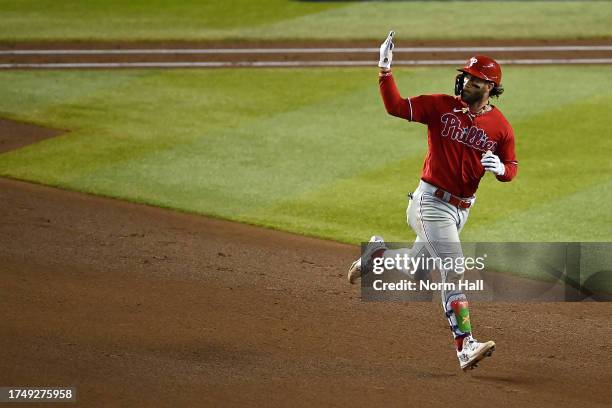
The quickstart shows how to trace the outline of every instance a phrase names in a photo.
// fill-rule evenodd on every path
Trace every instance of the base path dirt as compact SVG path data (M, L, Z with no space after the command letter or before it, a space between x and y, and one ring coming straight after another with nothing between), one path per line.
M461 402L472 407L536 406L541 407L610 406L612 375L612 303L551 303L529 304L473 302L472 320L479 338L496 340L498 350L475 371L461 373L439 303L369 303L360 301L359 288L345 281L346 266L359 254L359 248L240 224L179 213L0 178L0 261L2 276L0 299L0 386L76 386L80 406L388 406L449 407Z

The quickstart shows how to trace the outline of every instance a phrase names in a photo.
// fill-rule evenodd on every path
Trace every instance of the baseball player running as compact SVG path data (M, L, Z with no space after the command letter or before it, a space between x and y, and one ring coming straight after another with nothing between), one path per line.
M359 259L352 264L347 277L351 284L370 270L374 257L417 256L425 251L429 256L443 259L463 257L459 235L467 220L480 181L486 172L493 173L498 181L509 182L517 173L513 130L498 108L490 104L490 97L497 97L503 93L501 83L502 73L499 64L491 58L478 55L470 58L457 76L455 82L455 96L443 94L421 95L404 99L399 95L391 70L394 31L391 31L380 48L379 72L379 87L385 107L389 115L428 125L428 149L418 187L411 197L407 212L407 221L417 236L413 248L388 249L382 237L373 236ZM441 296L443 309L454 337L460 369L474 369L479 361L491 355L495 347L494 341L480 342L473 337L467 298L460 290L441 290ZM464 275L452 269L441 268L441 282L459 282Z

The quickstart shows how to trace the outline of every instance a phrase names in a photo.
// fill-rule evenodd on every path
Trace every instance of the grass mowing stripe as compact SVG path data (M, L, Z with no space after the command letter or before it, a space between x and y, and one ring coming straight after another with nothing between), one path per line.
M316 3L279 0L229 0L224 2L193 0L174 2L159 0L133 0L128 2L119 0L90 0L86 2L70 0L22 0L18 2L3 0L0 4L0 16L3 22L0 28L0 40L40 40L44 41L65 39L82 40L128 40L215 39L223 38L247 28L270 25L275 22L346 6L342 3Z
M452 39L520 39L551 38L591 38L612 36L612 29L609 23L612 17L612 2L602 2L529 1L525 2L486 1L442 2L416 1L412 2L359 2L347 7L281 21L265 26L247 29L233 35L269 39L327 39L331 38L348 40L355 39L381 39L391 28L396 31L396 45L401 48L403 39L409 40ZM473 28L476 19L494 19L494 28L479 30Z
M480 240L484 239L492 241L522 240L550 242L560 241L607 242L612 239L610 228L612 224L612 214L608 206L602 204L612 201L612 183L608 178L595 180L596 184L587 184L584 189L568 190L565 195L545 201L539 200L525 210L503 215L487 223L466 228L464 236L467 240Z
M593 38L612 38L612 4L608 1L533 1L527 2L479 1L433 2L424 1L404 2L316 2L281 0L229 0L225 2L188 0L180 2L134 0L129 2L114 0L69 1L31 0L17 2L4 0L0 2L0 39L5 41L26 40L164 40L343 39L347 40L364 39L381 40L390 29L396 29L399 47L402 40L426 39ZM487 29L474 29L474 20L487 21Z
M101 103L90 103L89 98L94 95L111 90L110 95L117 89L125 86L130 82L151 75L150 71L126 71L119 73L110 74L92 71L71 72L63 71L48 71L43 74L31 72L2 72L0 76L0 89L3 96L0 100L0 116L13 119L29 121L40 125L74 130L79 127L79 123L70 115L63 114L63 105L70 105L91 111L99 110L101 115L107 112L108 100ZM91 126L94 122L87 121L87 125Z

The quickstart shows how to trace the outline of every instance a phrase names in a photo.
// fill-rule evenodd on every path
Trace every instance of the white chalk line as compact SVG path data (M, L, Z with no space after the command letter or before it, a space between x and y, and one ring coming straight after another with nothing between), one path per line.
M48 63L0 63L0 69L19 69L54 68L58 69L67 68L213 68L236 67L322 67L347 66L351 67L362 66L376 67L376 62L369 61L249 61L227 62L118 62ZM499 64L516 65L546 65L587 64L612 64L612 58L560 58L558 59L513 59L499 60ZM393 66L448 65L453 65L457 66L463 64L465 60L405 60L395 62Z
M108 55L112 54L127 55L150 54L252 54L270 54L289 53L293 54L324 53L373 53L378 52L378 48L206 48L184 49L176 49L60 49L54 50L50 49L44 50L0 50L0 55ZM494 46L472 47L396 47L393 51L400 52L423 53L436 52L543 52L566 51L612 51L612 45L570 45L556 46Z

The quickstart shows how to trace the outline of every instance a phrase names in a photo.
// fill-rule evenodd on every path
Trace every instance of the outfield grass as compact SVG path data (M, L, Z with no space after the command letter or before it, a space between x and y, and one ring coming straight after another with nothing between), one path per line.
M406 193L416 187L426 147L426 127L387 116L379 96L376 69L290 69L91 71L0 71L0 116L71 130L68 134L0 155L0 175L275 228L353 243L359 242L375 232L397 242L415 238L405 222ZM609 158L609 130L612 124L608 111L612 103L611 68L606 66L508 68L504 71L506 92L497 104L515 127L520 173L513 183L501 183L486 175L462 238L467 241L611 241L612 164ZM454 74L451 68L396 69L397 82L404 95L450 91Z
M399 38L414 39L502 39L511 38L534 39L612 37L612 1L466 1L356 2L316 2L281 0L173 1L71 0L33 0L13 1L1 0L0 5L0 41L28 40L54 41L59 40L229 40L347 39L382 39L391 27L396 30Z

